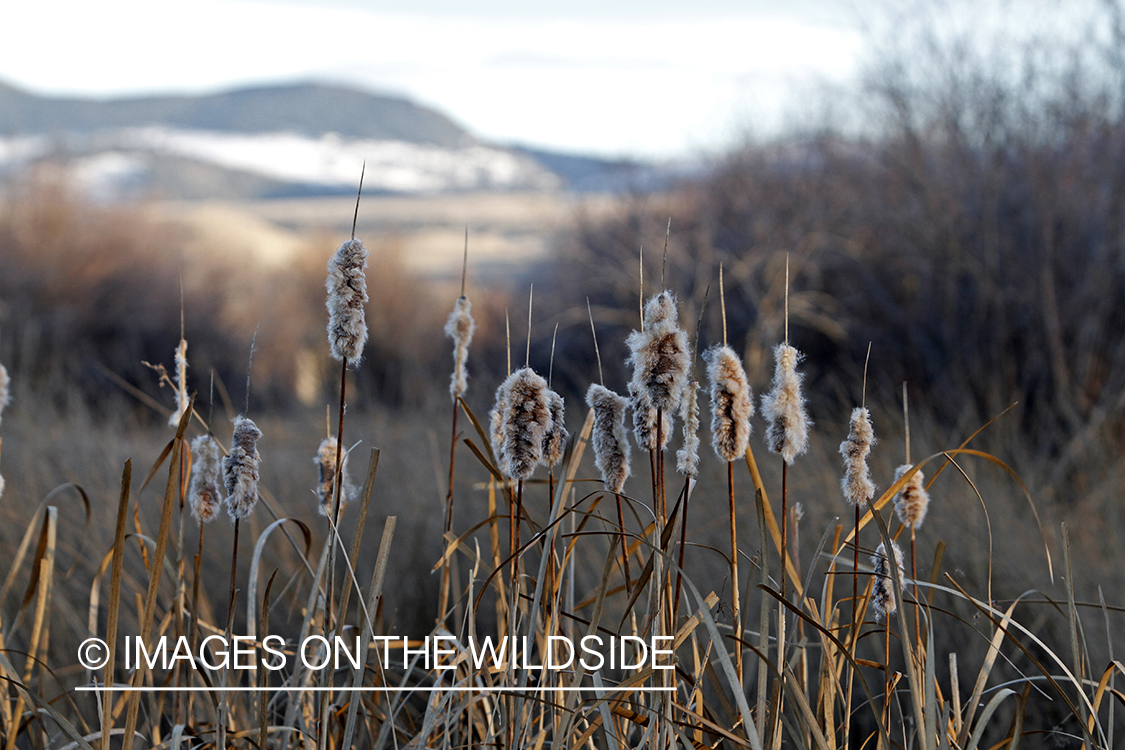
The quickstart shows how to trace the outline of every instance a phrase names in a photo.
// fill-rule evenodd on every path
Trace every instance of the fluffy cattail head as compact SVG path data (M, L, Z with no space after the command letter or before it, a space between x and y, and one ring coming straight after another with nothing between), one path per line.
M320 515L328 517L332 516L334 506L335 478L337 447L337 439L329 436L320 443L314 462L318 467L318 488L319 510ZM346 452L341 457L341 482L340 505L341 509L353 498L355 488L351 485L348 470L348 456Z
M0 364L0 421L2 421L2 415L5 408L10 402L10 379L6 368Z
M176 372L174 380L176 391L177 408L170 417L168 424L173 427L177 427L182 416L189 406L189 396L186 385L186 379L187 361L186 357L187 345L186 340L181 339L174 356L174 360Z
M714 450L721 460L730 462L745 456L752 427L750 420L754 412L751 390L740 358L729 346L721 345L710 349L703 355L708 365L707 372L711 382L712 430L712 442Z
M698 473L699 455L699 440L698 436L699 424L698 394L699 382L693 379L687 385L681 407L681 416L684 421L682 430L683 440L682 447L677 452L677 471L689 477L696 477Z
M875 440L869 412L865 407L856 407L851 415L849 436L840 445L839 451L843 457L845 471L841 484L845 499L852 506L867 504L874 498L875 486L871 479L867 459Z
M475 329L475 323L471 313L471 304L467 296L462 295L457 300L454 307L447 320L444 330L446 335L454 340L454 369L451 377L450 390L451 396L454 402L467 390L467 360L469 348Z
M327 330L331 355L339 361L347 360L354 366L358 364L368 335L364 314L364 306L368 299L364 269L367 265L368 251L360 241L352 239L342 244L329 261L326 285L328 293L326 306L329 314Z
M688 378L690 358L686 333L679 328L675 296L666 291L652 297L644 307L644 331L633 331L626 340L631 353L627 361L633 368L633 377L630 383L630 391L634 398L653 408L671 414L678 410Z
M762 412L768 424L767 433L767 442L770 450L781 455L787 464L791 464L796 456L805 453L808 447L808 433L809 423L801 390L802 375L795 370L801 358L800 351L787 344L779 344L775 349L775 369L772 390L762 398Z
M547 394L549 390L546 381L530 368L525 367L510 375L506 382L506 404L500 419L500 434L502 438L500 449L500 468L509 477L516 480L523 480L529 478L538 464L542 463L544 442L552 427L551 408Z
M892 579L892 567L885 549L885 544L881 543L872 558L875 577L872 596L872 605L875 611L877 621L882 622L884 618L895 613L897 609L897 603L894 586ZM903 575L903 554L898 544L892 541L892 548L899 575L899 588L905 585Z
M193 515L199 523L206 523L216 519L224 496L223 488L220 478L221 465L219 444L210 434L197 436L191 443L193 463L188 492L189 505Z
M489 415L489 436L493 453L499 465L504 464L504 433L503 429L505 414L508 408L509 392L512 380L510 376L498 386L495 396L495 403Z
M620 494L630 473L630 458L624 422L624 416L627 403L625 398L598 384L592 384L588 390L585 401L594 410L594 423L592 433L592 442L595 459L595 465L601 474L606 490Z
M257 501L260 464L260 458L256 445L262 434L253 421L243 415L235 416L230 454L223 462L225 487L227 494L225 501L228 513L233 521L246 517L251 513Z
M631 396L630 405L632 413L634 435L639 447L644 451L661 450L667 447L672 432L675 426L674 412L660 412L645 399L632 392L632 387L630 383Z
M546 396L548 401L551 421L551 426L544 439L543 448L543 461L548 467L553 467L562 459L565 447L569 434L565 426L565 403L561 396L548 388Z
M930 499L924 485L924 475L920 469L913 474L894 499L894 506L899 519L904 526L915 529L920 528L926 516ZM895 476L896 482L913 468L909 463L897 468Z

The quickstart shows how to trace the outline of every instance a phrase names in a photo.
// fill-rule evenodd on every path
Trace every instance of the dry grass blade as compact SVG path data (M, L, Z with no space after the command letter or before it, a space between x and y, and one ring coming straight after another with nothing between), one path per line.
M297 519L287 518L282 518L271 523L257 538L251 559L247 590L247 618L246 623L249 637L255 638L257 624L256 607L258 583L258 572L265 545L272 532L287 522L296 524L301 531L305 541L304 555L307 556L311 549L312 539L311 531L305 523Z
M161 514L161 519L144 606L139 636L141 643L147 643L152 630L157 594L173 518L173 508L179 485L177 472L174 468L178 466L183 443L183 436L191 416L194 396L188 409L181 418L174 441L169 473ZM140 692L132 692L128 704L122 748L126 750L132 750L138 717ZM131 687L138 688L145 670L137 669L134 674Z
M114 542L109 607L106 634L106 641L109 647L104 683L107 687L113 684L113 672L115 663L116 640L118 624L126 528L127 524L132 465L130 460L125 463L122 476ZM112 714L110 710L112 695L109 691L103 697L102 750L109 750L109 741L112 728Z

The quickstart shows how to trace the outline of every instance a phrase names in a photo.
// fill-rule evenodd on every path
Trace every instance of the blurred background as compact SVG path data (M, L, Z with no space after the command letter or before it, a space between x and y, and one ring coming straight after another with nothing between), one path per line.
M624 336L638 324L638 253L643 246L646 294L664 282L680 296L682 320L704 347L722 340L716 279L724 266L728 338L744 355L756 393L766 390L783 325L785 258L790 260L790 338L806 355L807 388L817 430L810 469L796 485L815 536L839 514L836 444L846 436L848 412L864 397L877 418L876 482L885 488L903 457L902 383L910 393L914 459L957 445L1014 404L972 444L1010 463L1034 496L1058 560L1058 521L1067 520L1083 565L1118 603L1125 592L1123 503L1125 425L1125 5L1121 2L702 2L569 2L565 10L513 2L416 1L408 11L375 2L125 2L22 5L7 10L0 60L0 360L13 376L13 399L3 421L4 504L15 514L63 481L81 482L95 496L114 499L121 461L131 455L147 467L165 440L172 397L145 362L170 366L182 325L189 345L189 384L217 425L245 404L264 427L265 478L283 505L314 523L312 455L339 377L326 354L323 278L326 259L350 232L361 163L367 167L356 235L370 247L370 340L353 392L356 438L385 449L379 475L397 490L384 500L418 548L436 550L448 442L450 346L440 328L459 291L464 234L468 229L468 291L479 328L471 351L469 405L482 417L507 366L506 315L516 353L526 347L528 287L536 286L530 360L567 398L574 430L596 370L586 299L594 312L607 387L625 389ZM945 538L966 578L997 577L999 597L1048 581L1038 528L1018 485L996 470L968 470L977 486L943 476L920 560ZM437 588L422 564L394 584L403 598ZM484 506L470 483L485 476L466 459L466 518ZM987 536L977 490L991 508L997 548ZM252 338L256 346L249 396L245 379Z

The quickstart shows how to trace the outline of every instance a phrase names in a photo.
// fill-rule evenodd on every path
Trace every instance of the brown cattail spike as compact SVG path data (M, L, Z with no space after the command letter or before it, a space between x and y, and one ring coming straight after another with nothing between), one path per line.
M457 300L453 310L447 320L444 330L446 335L454 340L454 367L450 384L450 393L454 402L463 395L467 388L467 361L469 348L475 329L475 323L471 313L471 304L467 296L462 295Z
M924 475L920 469L913 474L894 499L894 506L899 519L906 528L919 529L926 516L930 499L924 485ZM896 469L895 480L896 482L914 467L909 464L904 464Z
M737 460L745 456L752 427L750 421L754 411L751 391L745 371L737 354L728 346L722 345L710 349L703 355L708 364L707 371L711 383L712 431L713 448L720 459L729 462Z
M644 309L644 325L642 331L632 331L626 341L631 353L627 361L633 368L633 377L629 384L634 420L634 430L639 444L645 449L663 448L672 429L673 417L679 408L687 382L690 360L686 333L678 325L678 316L675 297L670 292L664 291L650 299ZM663 414L661 445L656 447L656 417L658 409Z
M875 611L877 621L881 622L888 616L894 614L897 610L897 603L892 576L892 567L886 553L885 544L881 543L872 558L875 577L872 596L872 606ZM892 541L892 548L899 575L899 588L904 587L903 572L903 555L899 546Z
M174 359L176 374L174 380L176 392L177 408L170 418L168 424L174 427L178 426L181 417L188 407L189 403L189 395L186 385L186 379L187 361L186 357L187 343L182 337L175 352Z
M699 442L698 432L700 423L699 418L698 398L699 382L693 379L688 383L681 406L683 445L677 452L677 471L689 477L694 477L698 476L699 452Z
M845 499L851 506L860 506L868 503L874 498L875 486L871 479L867 459L875 440L868 408L856 406L851 415L849 436L840 445L839 451L843 457L845 471L841 484Z
M503 451L504 438L503 431L503 420L508 407L508 394L511 384L510 377L500 384L496 390L494 405L489 415L489 436L493 454L499 464L504 462Z
M772 390L762 398L762 413L768 423L767 442L770 450L781 455L787 464L791 464L796 456L805 453L808 447L808 431L810 424L805 409L804 399L801 393L802 375L797 372L796 368L802 356L797 349L787 344L779 344L775 349L775 369Z
M335 476L337 449L337 437L328 437L320 443L314 462L318 468L318 488L319 512L321 516L331 517L333 513L335 485ZM340 504L341 508L352 499L356 488L351 484L348 469L348 456L346 451L341 459L341 483Z
M223 487L220 481L221 462L219 445L212 435L208 434L196 437L191 444L191 450L193 461L188 493L189 505L193 515L199 523L208 523L216 518L224 496Z
M529 478L537 465L542 462L544 441L552 427L551 410L547 394L549 389L545 380L529 368L522 368L508 377L497 392L497 404L493 412L493 440L499 439L498 457L501 470L512 479L521 480Z
M328 293L326 305L329 313L329 320L327 329L331 356L340 361L346 360L354 366L358 365L368 334L365 319L364 306L368 300L368 296L364 270L367 265L368 251L360 241L352 239L342 244L328 263L328 274L326 282Z
M543 444L543 461L549 468L557 465L562 458L569 434L565 426L565 403L561 396L548 388L546 395L549 406L551 426L547 431Z
M227 495L225 503L232 521L247 517L252 511L257 501L260 464L260 458L256 445L262 434L253 421L246 417L240 415L235 417L230 455L224 460L224 479Z
M594 384L587 390L586 403L594 410L594 423L592 433L592 442L595 458L595 466L600 471L606 491L620 494L630 473L630 458L624 422L624 416L627 403L626 399L601 385Z

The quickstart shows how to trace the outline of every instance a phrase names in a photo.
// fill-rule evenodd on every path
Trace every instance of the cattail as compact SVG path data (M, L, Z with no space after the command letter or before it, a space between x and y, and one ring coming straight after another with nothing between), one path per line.
M211 434L197 436L191 443L193 463L188 492L189 505L193 515L199 523L208 523L217 517L224 494L220 478L221 463L219 445Z
M723 345L708 350L703 357L708 362L707 373L711 382L712 430L712 442L714 450L721 460L731 462L745 456L752 427L750 420L754 412L751 390L742 364L736 353L729 346Z
M551 409L547 394L549 390L546 381L530 368L524 367L510 375L506 382L506 404L500 419L499 433L502 437L500 448L501 469L512 479L521 480L529 478L538 464L542 464L544 441L552 427Z
M924 477L922 471L918 470L913 474L894 499L894 506L899 519L904 526L914 529L919 529L925 518L930 500L929 496L924 486ZM910 464L904 464L896 469L895 482L913 468Z
M174 356L176 374L174 380L176 391L177 408L170 418L168 424L174 427L178 426L180 420L189 405L189 396L186 385L186 379L187 361L186 357L187 343L185 339L181 339Z
M511 376L500 384L496 391L494 405L489 415L489 436L492 449L498 463L503 463L505 459L503 451L504 443L504 434L503 430L504 416L508 408L509 392L511 385Z
M700 442L698 436L699 425L698 394L699 382L693 379L687 385L681 407L683 445L677 452L677 471L689 477L696 477L698 473L699 456L698 451Z
M548 388L546 395L549 406L551 426L548 430L543 443L543 462L549 467L553 467L561 460L569 434L565 426L565 403L561 396Z
M690 362L686 333L678 327L678 316L675 297L667 290L651 298L644 308L644 330L631 332L626 341L631 353L627 361L634 368L630 389L635 401L668 414L676 412L679 407L687 381Z
M797 349L787 344L779 344L775 349L775 371L772 390L762 398L762 413L768 423L767 442L770 450L781 455L787 464L791 464L796 456L806 452L808 445L808 429L810 425L805 409L804 399L800 392L802 376L795 369L802 357Z
M251 513L258 499L258 489L260 458L256 444L263 435L253 421L246 417L240 415L235 417L230 455L224 460L224 478L227 495L225 502L232 521L247 517Z
M667 447L671 434L674 429L674 415L670 412L661 412L660 417L660 436L659 447L657 443L657 426L658 410L632 392L630 384L631 395L630 406L632 413L634 435L639 447L644 451L661 450Z
M471 313L471 304L467 296L463 295L457 299L454 308L447 320L444 330L446 335L454 340L454 369L451 377L450 388L451 396L454 402L467 390L467 360L469 348L475 329L475 323Z
M10 379L6 368L0 363L0 422L2 422L2 417L4 409L10 402Z
M313 460L318 467L318 488L319 510L320 515L329 517L333 515L337 442L336 437L327 437L320 444L316 456ZM346 451L341 458L341 483L340 504L341 508L354 497L355 487L351 484L348 470L348 455Z
M328 274L326 284L328 295L326 304L329 314L327 330L331 354L336 360L346 360L355 366L359 362L368 335L364 315L364 305L368 300L364 270L367 265L368 251L360 241L353 239L342 244L328 263Z
M839 451L843 458L845 472L841 482L842 491L847 502L854 507L869 503L874 498L875 486L871 479L867 458L875 441L869 410L864 407L856 407L851 415L849 436L840 445Z
M882 622L884 618L895 613L897 609L897 605L894 586L892 580L892 568L887 556L884 542L880 544L872 558L875 578L872 597L872 605L875 611L877 621ZM899 584L901 589L905 584L903 577L903 554L898 544L892 541L891 545L899 573Z
M630 457L624 422L624 416L627 403L625 398L598 384L591 384L586 396L586 403L594 410L594 423L592 433L592 439L596 468L600 471L606 491L620 494L630 473Z

